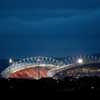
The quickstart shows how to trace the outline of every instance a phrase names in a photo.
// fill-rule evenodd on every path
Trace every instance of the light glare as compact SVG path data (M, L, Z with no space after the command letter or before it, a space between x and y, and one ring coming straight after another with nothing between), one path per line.
M77 61L77 63L82 64L83 63L83 59L79 58Z
M11 58L9 59L9 63L12 63L13 62Z

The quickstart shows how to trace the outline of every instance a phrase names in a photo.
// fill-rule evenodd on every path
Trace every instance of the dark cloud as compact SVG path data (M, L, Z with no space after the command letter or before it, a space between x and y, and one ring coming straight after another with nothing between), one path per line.
M1 57L5 57L13 55L13 56L24 55L51 55L62 56L75 53L87 53L98 52L100 49L100 48L96 46L99 45L100 39L99 41L100 36L99 31L100 33L99 25L100 27L100 11L99 9L93 10L77 10L67 9L61 10L63 9L53 10L47 10L45 9L43 10L38 9L33 11L30 10L25 12L26 11L9 11L11 12L3 11L1 12L2 14L0 21L0 42L1 46L0 48L1 52L6 52L1 54Z
M99 9L95 10L71 10L73 9L65 10L60 9L58 10L38 10L38 9L34 11L29 11L31 10L24 12L26 11L20 11L14 12L16 11L10 11L9 13L5 11L0 13L4 16L6 17L1 17L0 22L0 28L1 26L0 33L3 34L9 33L16 34L50 34L70 34L74 35L81 34L79 35L86 34L95 34L99 33L99 27L98 27L100 24L99 25L100 17L100 11ZM27 16L28 15L30 16Z
M50 8L48 9L54 8L52 9L61 8L72 8L76 9L74 8L79 9L85 9L89 8L87 9L99 8L100 6L100 0L0 0L0 8L3 9L13 9L11 8L15 9L19 9L32 8Z
M46 55L53 56L51 55L58 56L63 56L75 54L86 53L90 53L99 52L100 50L99 44L100 42L100 27L99 29L100 23L100 0L0 0L0 57L18 56L25 55Z

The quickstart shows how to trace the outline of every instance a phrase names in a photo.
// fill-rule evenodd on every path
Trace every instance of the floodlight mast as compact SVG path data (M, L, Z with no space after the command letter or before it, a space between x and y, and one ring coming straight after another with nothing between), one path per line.
M9 64L12 64L13 62L14 61L10 58L9 60Z
M78 64L83 64L83 59L81 58L80 57L77 61Z

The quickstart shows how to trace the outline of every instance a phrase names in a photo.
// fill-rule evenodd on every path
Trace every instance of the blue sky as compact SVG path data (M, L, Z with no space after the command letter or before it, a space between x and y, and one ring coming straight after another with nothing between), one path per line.
M99 53L100 51L100 45L99 47L100 39L100 1L98 0L0 0L0 58L5 58L13 56L40 56L64 56L71 55L84 54Z

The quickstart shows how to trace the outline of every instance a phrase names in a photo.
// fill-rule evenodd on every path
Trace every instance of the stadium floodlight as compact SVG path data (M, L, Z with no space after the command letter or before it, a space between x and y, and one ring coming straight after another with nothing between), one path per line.
M14 62L13 61L10 57L9 62L10 64Z
M82 64L83 63L83 59L81 58L80 57L77 61L77 63Z

